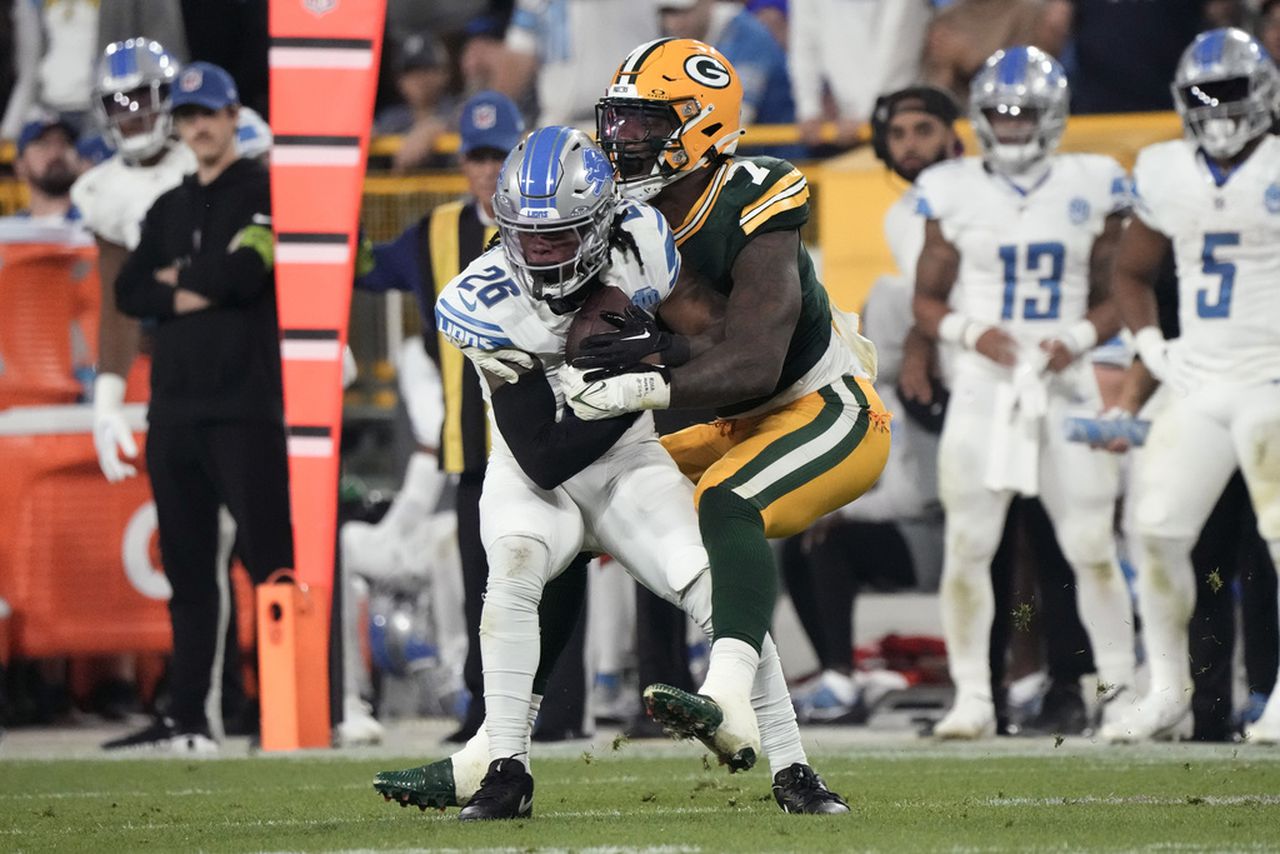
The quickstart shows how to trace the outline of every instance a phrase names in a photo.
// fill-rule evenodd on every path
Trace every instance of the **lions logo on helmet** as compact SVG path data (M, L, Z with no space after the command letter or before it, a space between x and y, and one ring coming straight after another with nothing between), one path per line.
M603 266L608 256L609 238L617 201L612 171L605 156L584 132L572 128L552 126L537 130L510 152L499 176L494 205L503 250L516 280L536 299L561 300L582 288Z
M1172 87L1176 109L1182 118L1187 136L1197 142L1210 157L1225 159L1238 155L1249 142L1270 131L1275 119L1275 105L1279 89L1276 68L1262 45L1244 31L1234 28L1221 28L1200 34L1180 57Z
M970 117L987 163L993 170L1005 174L1022 174L1054 152L1065 129L1070 97L1066 75L1060 64L1046 53L1035 47L1017 46L993 53L971 83Z
M742 87L736 71L718 50L698 40L665 38L644 44L633 50L620 65L604 98L597 103L597 123L599 143L612 162L622 192L630 198L649 199L669 184L724 155L735 152L741 132Z

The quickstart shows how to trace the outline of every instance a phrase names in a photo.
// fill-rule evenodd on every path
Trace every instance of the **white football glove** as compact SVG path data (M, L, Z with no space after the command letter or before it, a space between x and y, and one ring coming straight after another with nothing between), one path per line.
M515 349L501 349L487 352L474 347L465 347L461 350L480 369L501 379L507 383L516 383L522 373L511 366L515 365L524 370L531 370L535 364L535 358L528 353Z
M114 484L137 474L135 467L121 459L121 452L127 457L137 457L138 448L123 412L126 383L122 377L111 373L102 373L97 376L94 383L93 418L93 437L100 467L107 480Z
M667 409L670 405L670 384L665 368L644 364L637 364L614 370L596 370L585 372L565 365L559 375L567 402L577 417L583 420L600 420L646 409Z

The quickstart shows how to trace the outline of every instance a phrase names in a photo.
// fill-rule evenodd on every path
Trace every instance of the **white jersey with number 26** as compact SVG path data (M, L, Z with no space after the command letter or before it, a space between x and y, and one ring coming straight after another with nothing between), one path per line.
M1247 159L1229 174L1216 174L1192 141L1180 140L1156 144L1141 150L1135 166L1136 213L1144 223L1168 237L1173 242L1179 286L1180 336L1171 348L1171 358L1193 381L1247 384L1280 380L1280 140L1268 134Z

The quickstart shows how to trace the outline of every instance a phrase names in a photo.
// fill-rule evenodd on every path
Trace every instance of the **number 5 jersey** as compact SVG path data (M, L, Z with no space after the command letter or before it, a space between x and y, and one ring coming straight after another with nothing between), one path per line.
M1180 336L1170 349L1172 362L1190 381L1248 384L1280 380L1280 139L1267 134L1249 157L1228 173L1207 160L1192 141L1179 140L1156 144L1141 150L1134 170L1135 214L1151 228L1167 236L1173 243L1179 287Z

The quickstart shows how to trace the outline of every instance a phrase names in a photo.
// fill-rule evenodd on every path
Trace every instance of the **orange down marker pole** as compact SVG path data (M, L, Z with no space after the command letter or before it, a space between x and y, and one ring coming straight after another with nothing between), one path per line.
M259 648L262 689L262 746L267 751L329 745L328 626L333 586L337 512L338 460L342 411L342 348L346 342L360 207L385 16L385 0L270 0L270 109L274 143L271 166L276 275L290 469L297 595L286 595L266 584L259 591Z

